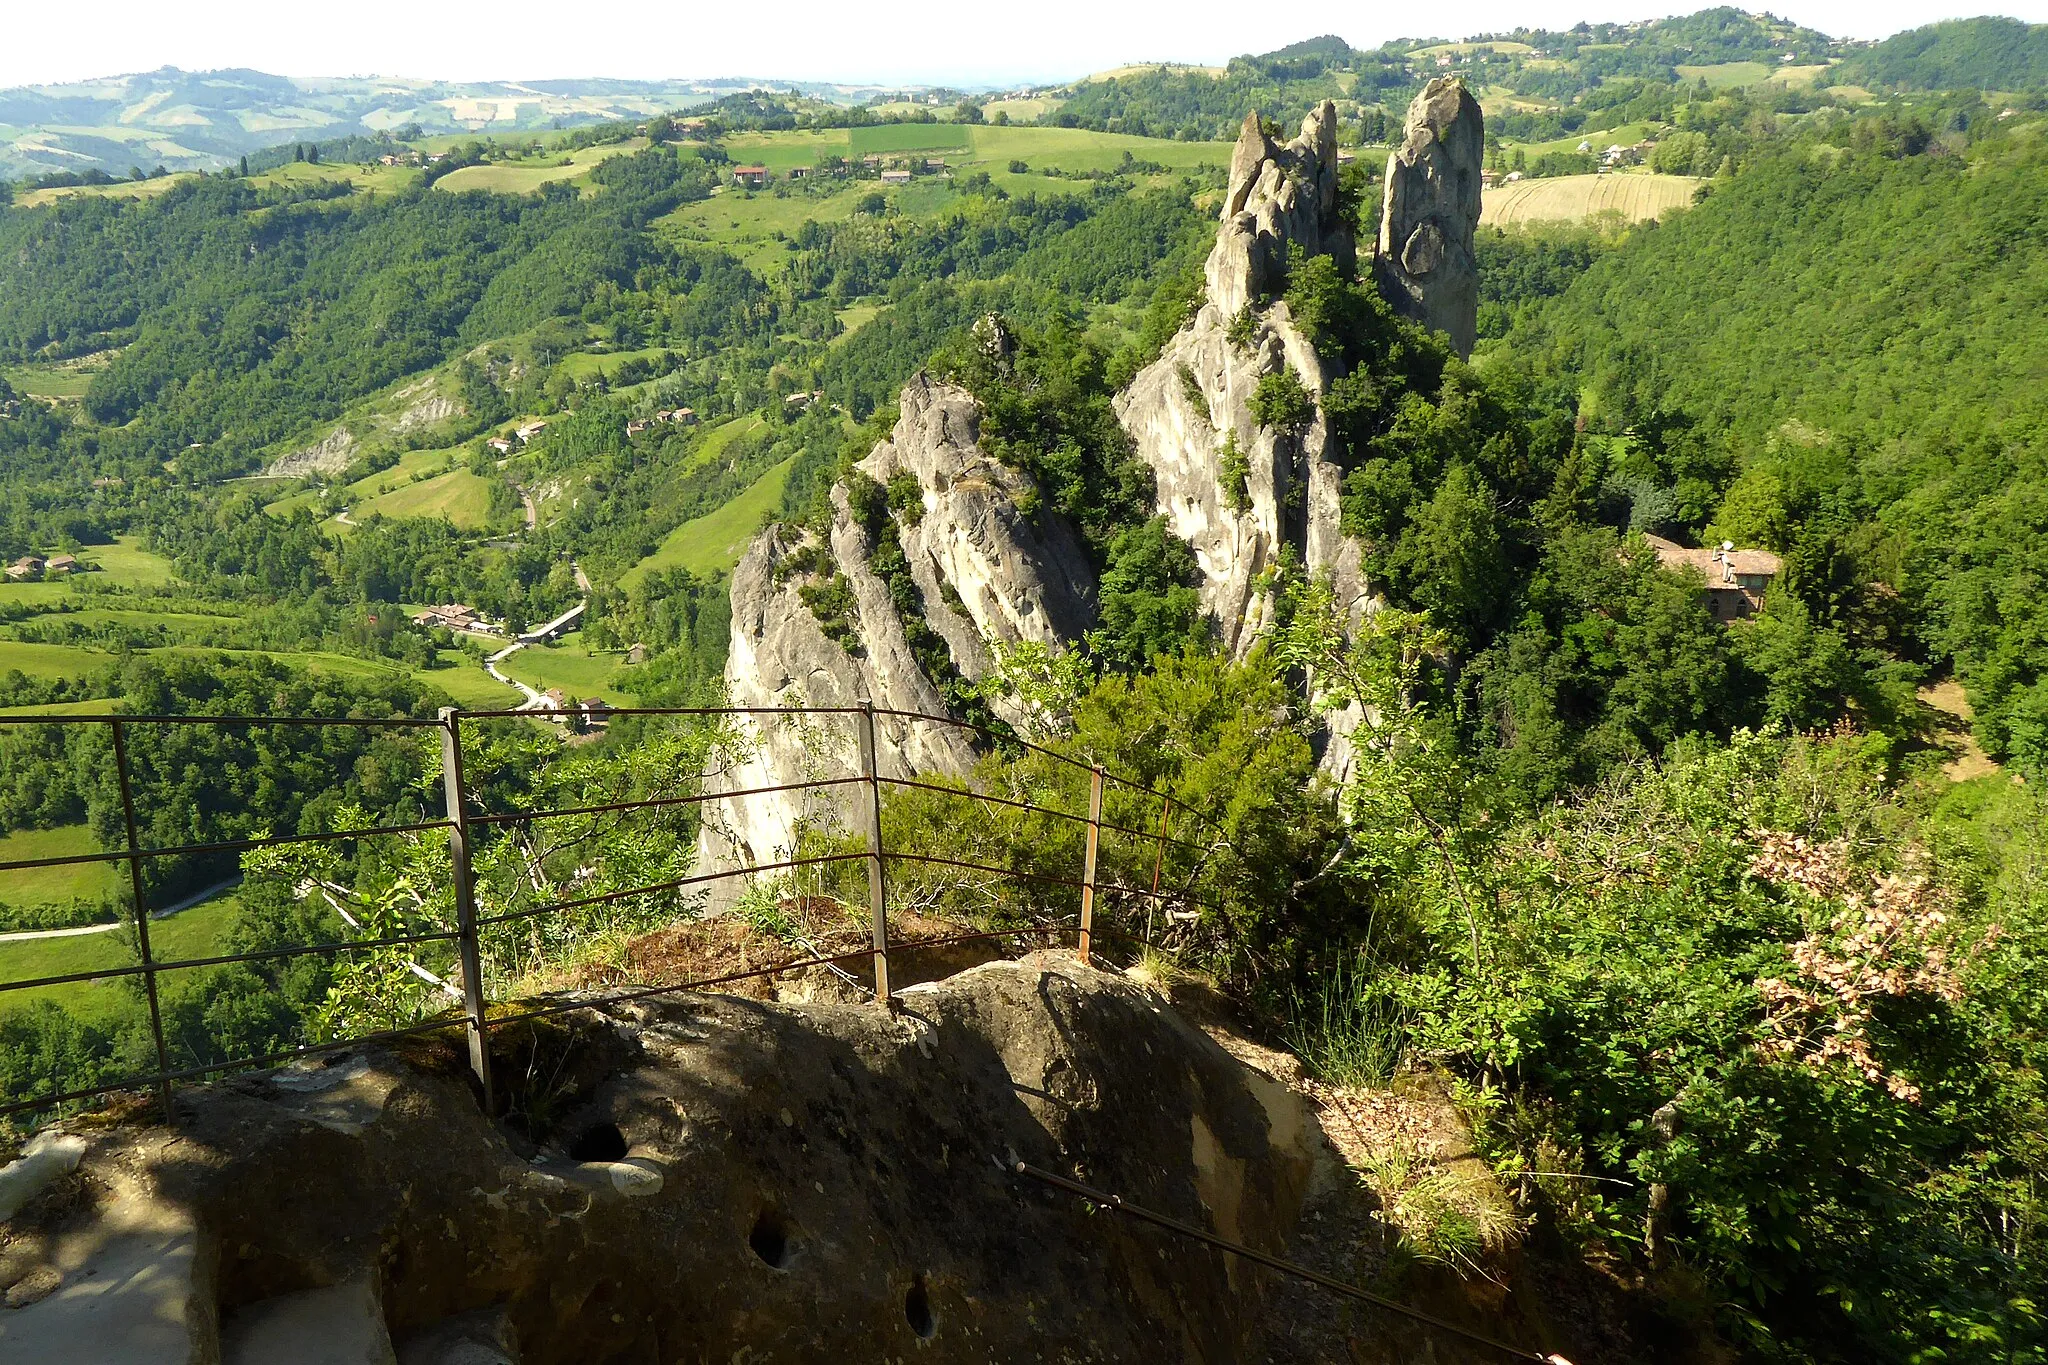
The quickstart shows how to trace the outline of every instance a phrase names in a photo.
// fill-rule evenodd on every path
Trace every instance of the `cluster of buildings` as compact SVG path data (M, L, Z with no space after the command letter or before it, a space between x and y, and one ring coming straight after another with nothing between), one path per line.
M62 554L44 557L31 554L19 557L5 568L5 575L11 581L30 581L42 578L57 578L83 571L86 567L72 555Z
M1600 155L1600 169L1607 170L1645 163L1658 144L1655 139L1647 139L1628 146L1610 144ZM1589 140L1582 140L1577 149L1581 154L1589 154L1594 150Z
M543 419L536 419L517 428L511 437L493 437L486 442L488 448L501 455L508 454L514 449L527 445L547 427L548 423Z
M943 157L885 157L872 153L854 162L835 157L828 158L817 167L792 167L783 174L791 182L800 181L822 174L837 178L875 178L886 184L908 184L919 174L936 175L949 173L950 167ZM732 167L733 184L750 189L768 188L776 174L764 164L751 164Z
M503 635L503 630L499 625L488 620L474 609L464 604L457 603L426 607L411 618L414 624L428 629L443 628L456 632L491 635Z
M626 431L628 436L638 435L656 424L671 424L681 426L689 426L697 424L698 416L692 407L659 410L649 418L628 420Z

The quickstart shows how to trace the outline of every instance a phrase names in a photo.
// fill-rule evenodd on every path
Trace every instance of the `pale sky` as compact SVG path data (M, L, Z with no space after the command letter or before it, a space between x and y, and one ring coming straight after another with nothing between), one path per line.
M1461 37L1525 25L1565 29L1578 21L1633 20L1706 7L1660 0L1465 0L1433 5L1249 6L1212 0L1130 3L1099 0L891 0L887 3L762 2L598 4L545 0L452 4L415 0L355 0L333 5L293 0L91 0L85 4L0 0L0 87L80 79L173 65L192 70L236 66L295 76L393 75L457 80L610 77L645 79L732 76L891 83L1005 84L1068 78L1129 62L1166 60L1212 63L1330 31L1363 48L1402 36ZM2048 0L2044 0L1820 0L1786 0L1771 12L1838 37L1876 38L1943 18L1991 12L2048 23Z

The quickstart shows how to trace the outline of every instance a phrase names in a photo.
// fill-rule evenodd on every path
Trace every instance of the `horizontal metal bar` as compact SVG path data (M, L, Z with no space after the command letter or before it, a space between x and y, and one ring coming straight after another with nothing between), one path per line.
M1088 824L1088 816L966 788L956 788L912 779L880 777L879 781L886 785L911 788L949 795L955 795L1027 811L1048 814L1082 824Z
M0 871L75 864L123 861L200 853L234 851L296 843L341 841L417 832L448 827L449 821L441 819L412 824L341 831L274 836L211 843L95 853L54 858L0 862Z
M281 725L374 728L438 728L442 723L436 718L398 717L377 718L353 717L160 715L109 714L0 716L0 726L31 724L108 724L118 721L130 724L188 725Z
M363 949L406 946L455 940L458 936L453 930L387 937L379 939L342 941L329 944L300 945L204 958L155 963L150 969L158 973L174 970L254 962L301 956L327 954Z
M983 872L996 876L1082 888L1085 884L1082 880L1049 874L1026 872L931 855L884 851L883 858L892 861L904 861ZM1112 889L1104 886L1097 889Z
M439 931L418 935L396 936L381 939L344 941L328 944L302 945L196 959L126 965L26 980L0 982L0 993L88 981L120 978L149 972L160 973L173 970L259 961L298 956L326 954L351 950L399 946L449 940L457 937L453 931Z
M644 988L585 1000L561 1002L515 1015L491 1017L487 1021L491 1027L520 1022L533 1018L636 1001L663 995L702 989L775 974L802 967L872 960L876 951L870 943L855 951L824 957L809 954L785 959L767 966L665 986Z
M479 926L508 922L591 905L609 903L637 896L678 889L688 886L753 874L830 863L864 859L868 856L865 852L829 855L757 865L694 876L545 905L535 908L482 917L476 921Z
M989 726L951 716L941 716L912 711L876 708L874 714L878 716L890 716L971 730L997 743L1016 746L1045 756L1085 771L1093 771L1093 766L1011 733L1001 731Z
M0 1106L0 1117L81 1099L110 1095L143 1087L241 1067L262 1066L326 1051L335 1051L433 1031L462 1028L463 1021L458 1018L437 1020L299 1048L255 1058L240 1059L203 1065L166 1073L149 1075Z
M626 715L677 716L860 714L861 708L853 706L788 707L784 706L732 707L606 707L594 714L603 717ZM511 709L505 710L458 711L458 718L463 720L489 718L526 718L545 717L553 712Z
M1552 1356L1515 1346L1300 1265L1219 1236L1204 1229L1127 1202L1120 1197L1017 1160L1009 1167L1014 1173L1078 1196L1098 1207L1107 1208L1287 1274L1484 1345L1518 1359L1549 1365Z
M582 807L497 813L471 816L467 822L472 825L517 823L521 821L639 809L696 804L724 799L863 783L865 778L854 776L838 779L826 779L731 791L709 792L683 796L625 801Z

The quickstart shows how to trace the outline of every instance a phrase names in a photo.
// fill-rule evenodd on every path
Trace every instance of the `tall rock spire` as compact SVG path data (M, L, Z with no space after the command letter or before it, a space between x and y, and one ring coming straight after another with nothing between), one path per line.
M1469 355L1476 339L1477 272L1472 243L1481 208L1481 173L1484 151L1483 115L1478 103L1454 77L1431 79L1408 110L1402 144L1389 156L1382 218L1375 256L1375 274L1381 292L1400 313L1449 335L1460 356Z

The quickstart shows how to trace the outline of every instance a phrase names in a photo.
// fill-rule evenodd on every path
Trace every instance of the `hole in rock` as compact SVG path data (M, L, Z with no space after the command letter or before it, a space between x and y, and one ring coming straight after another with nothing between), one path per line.
M919 1276L912 1284L906 1294L904 1309L906 1321L915 1334L922 1339L931 1339L937 1331L937 1322L923 1277Z
M568 1148L570 1158L580 1162L612 1162L622 1160L627 1154L630 1146L617 1126L609 1122L602 1122L584 1131Z
M776 1269L784 1269L790 1258L789 1236L783 1222L774 1212L765 1210L757 1217L747 1239L753 1252L764 1264Z

